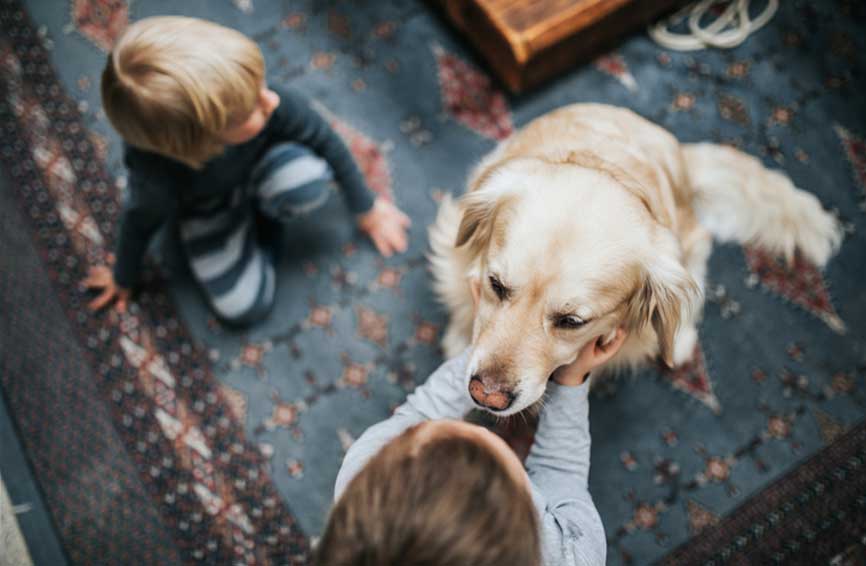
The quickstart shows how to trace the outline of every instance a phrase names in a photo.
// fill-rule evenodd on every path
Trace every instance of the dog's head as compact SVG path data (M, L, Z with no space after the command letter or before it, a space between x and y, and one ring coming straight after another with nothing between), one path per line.
M593 340L610 340L621 326L632 336L650 324L656 333L662 359L670 361L674 338L683 310L690 306L697 294L697 285L681 264L679 245L671 231L660 222L658 207L634 181L591 163L555 162L532 158L519 158L494 166L479 179L477 188L461 199L463 213L455 246L466 249L473 259L469 279L476 307L472 341L473 349L466 378L467 388L475 403L502 416L521 411L541 398L551 374L559 367L574 361L583 347Z

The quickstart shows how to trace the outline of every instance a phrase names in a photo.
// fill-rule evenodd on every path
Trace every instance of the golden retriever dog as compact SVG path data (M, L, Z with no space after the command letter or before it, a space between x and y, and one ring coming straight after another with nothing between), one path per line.
M470 174L466 193L457 204L446 197L430 230L431 262L435 291L449 311L450 321L442 342L448 357L473 347L465 379L468 393L478 406L503 416L519 412L541 399L551 373L572 361L591 340L601 347L623 327L627 341L601 372L637 367L658 357L673 368L693 356L703 301L703 288L712 239L755 244L792 260L796 251L822 268L841 243L840 225L814 196L796 188L785 174L766 169L758 160L729 147L707 143L681 144L672 134L628 110L599 104L579 104L563 107L534 120L487 155Z

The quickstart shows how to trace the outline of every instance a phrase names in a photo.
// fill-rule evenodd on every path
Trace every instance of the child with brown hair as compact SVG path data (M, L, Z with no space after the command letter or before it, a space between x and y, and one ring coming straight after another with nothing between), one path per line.
M124 160L128 170L129 197L122 216L113 270L106 266L94 266L83 284L103 291L90 305L95 310L116 301L117 309L124 310L139 277L141 263L153 234L168 220L175 220L191 270L217 317L228 323L249 324L266 316L274 302L276 245L278 226L322 205L328 197L332 178L336 178L360 229L368 235L383 256L407 250L408 217L387 201L373 196L345 145L303 96L266 85L264 60L258 45L238 31L196 18L166 16L143 19L128 27L109 56L100 83L105 114L125 142Z
M474 406L464 383L469 352L445 363L397 409L392 417L368 429L350 448L339 471L335 489L336 502L317 550L317 566L501 566L604 565L606 557L606 540L602 523L587 488L590 454L588 412L589 372L613 357L626 336L622 329L606 344L600 338L584 348L573 363L558 369L551 379L540 412L538 428L525 467L501 438L484 428L459 420Z

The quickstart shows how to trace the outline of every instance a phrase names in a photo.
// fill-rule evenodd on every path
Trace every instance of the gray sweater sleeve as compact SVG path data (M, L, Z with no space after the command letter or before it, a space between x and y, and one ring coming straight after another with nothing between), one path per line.
M409 395L405 403L397 408L392 417L369 428L352 444L345 457L337 478L335 488L335 500L338 499L350 481L383 446L412 426L426 420L445 419L460 419L474 406L463 386L464 373L469 355L468 350L459 356L441 365L426 382Z
M540 517L544 565L604 565L606 558L606 538L601 520L587 487L590 462L590 446L588 393L590 385L588 378L581 386L563 386L551 381L547 388L547 394L532 447L526 461L526 468L532 484L533 496Z
M150 241L155 233L166 220L174 215L177 208L177 201L174 184L165 179L158 179L148 176L139 170L130 167L129 178L130 193L121 217L118 239L115 251L116 262L113 271L115 282L121 287L129 289L138 285L141 269L141 265Z

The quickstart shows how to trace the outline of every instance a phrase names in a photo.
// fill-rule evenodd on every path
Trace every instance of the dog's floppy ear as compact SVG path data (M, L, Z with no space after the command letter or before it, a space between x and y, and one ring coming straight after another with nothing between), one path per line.
M502 192L484 188L470 192L461 198L460 205L463 212L454 246L459 247L469 244L475 253L487 247L493 232L493 226L497 215L508 199Z
M700 288L679 260L678 248L675 239L668 231L655 248L656 252L644 265L644 276L641 285L630 302L626 325L636 331L646 324L651 323L659 342L660 355L665 364L672 368L673 360L674 340L682 318L692 311L700 297Z

